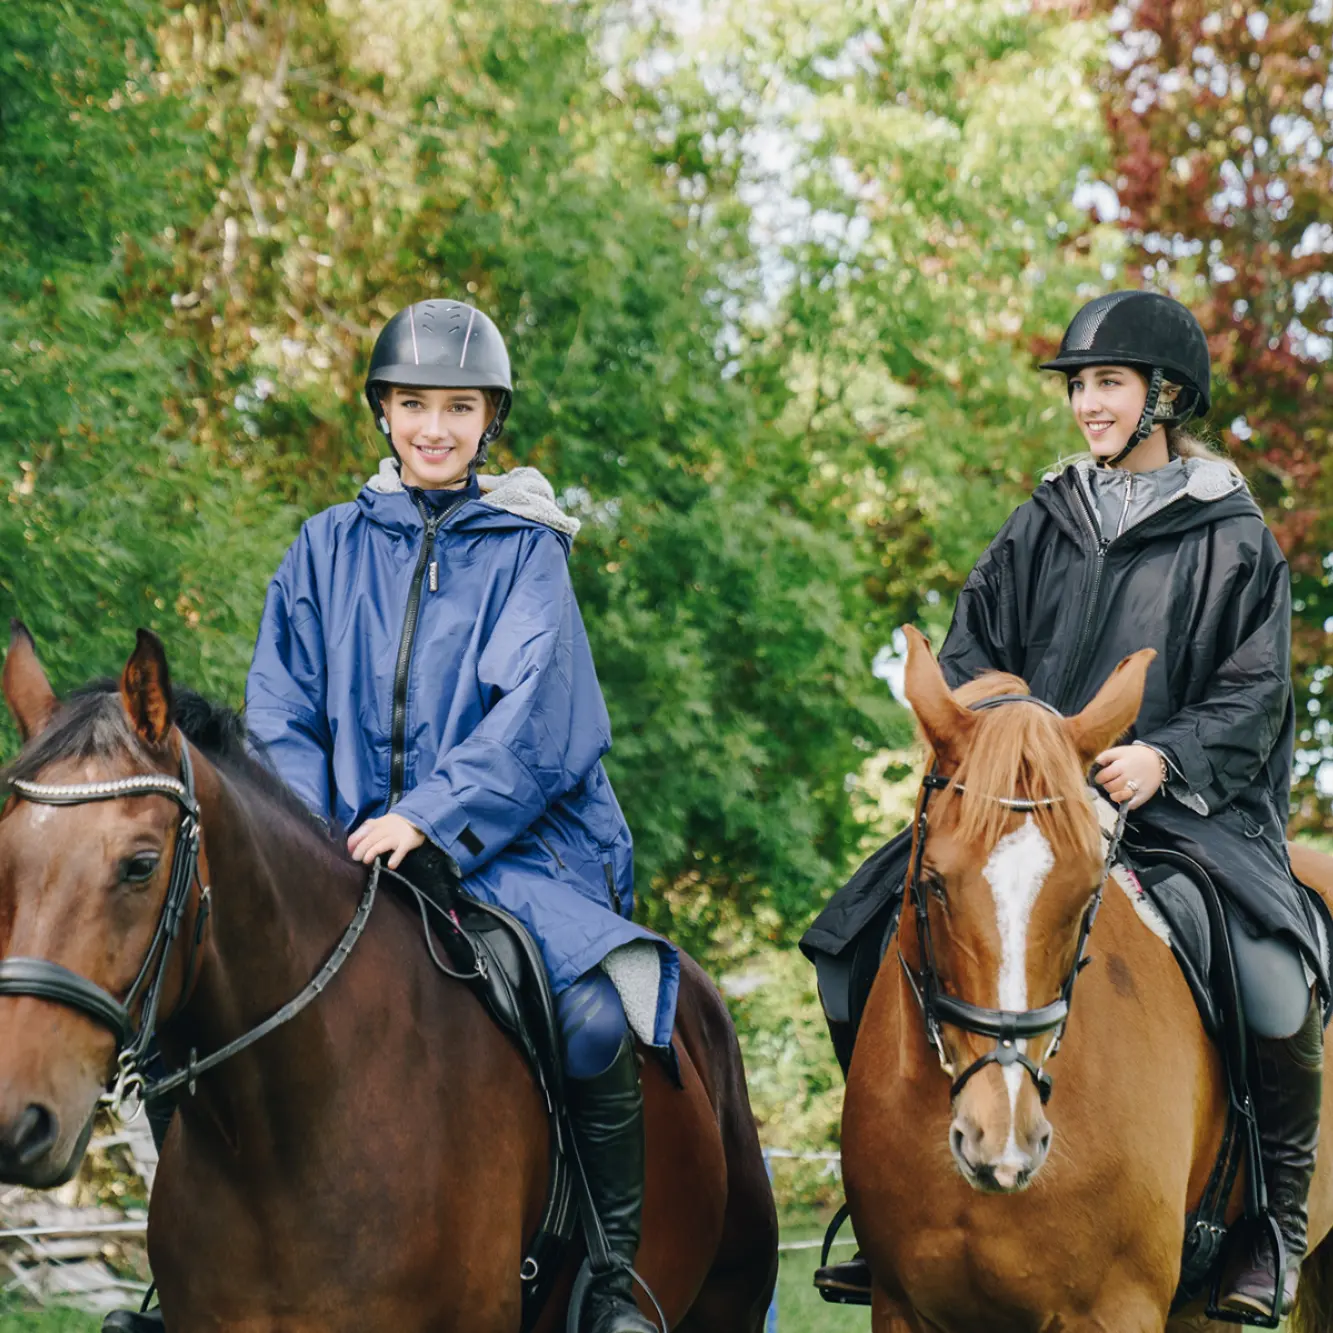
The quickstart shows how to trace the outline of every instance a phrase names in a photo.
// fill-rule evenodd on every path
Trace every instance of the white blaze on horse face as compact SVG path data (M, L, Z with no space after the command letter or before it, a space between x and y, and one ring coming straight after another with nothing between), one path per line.
M1027 964L1027 936L1033 906L1054 862L1052 848L1029 813L1021 827L998 841L982 872L994 897L1001 953L998 986L998 1005L1003 1010L1020 1011L1028 1009ZM1006 1154L1014 1147L1014 1120L1018 1095L1025 1072L1020 1065L1014 1064L1002 1069L1010 1099L1011 1119ZM1026 1041L1021 1041L1020 1050L1026 1050Z

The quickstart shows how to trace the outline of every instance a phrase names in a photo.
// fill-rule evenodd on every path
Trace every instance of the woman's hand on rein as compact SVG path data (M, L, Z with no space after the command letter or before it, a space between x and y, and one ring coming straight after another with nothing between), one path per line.
M1162 786L1165 776L1165 766L1162 758L1156 751L1145 745L1126 745L1113 747L1096 756L1095 763L1101 767L1095 780L1117 804L1127 803L1130 809L1137 809L1150 799Z
M348 850L353 859L368 864L372 863L377 856L388 856L387 867L396 870L407 853L424 844L425 836L421 831L401 816L390 813L367 821L351 834L347 843Z

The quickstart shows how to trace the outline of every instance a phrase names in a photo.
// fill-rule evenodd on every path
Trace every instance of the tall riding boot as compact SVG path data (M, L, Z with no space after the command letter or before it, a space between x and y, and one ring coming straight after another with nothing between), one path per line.
M1313 996L1302 1027L1290 1038L1255 1039L1254 1093L1269 1204L1282 1235L1286 1252L1287 1268L1282 1277L1280 1313L1287 1314L1294 1305L1300 1265L1307 1248L1307 1200L1316 1159L1322 1091L1323 1047L1323 1016L1317 996ZM1269 1245L1261 1241L1254 1244L1220 1304L1225 1310L1269 1315L1277 1276Z
M645 1166L643 1099L633 1044L627 1036L609 1068L590 1079L571 1079L568 1086L573 1125L579 1155L614 1264L608 1272L594 1274L584 1307L580 1333L656 1333L655 1327L636 1307L631 1272L640 1242Z
M824 1265L816 1269L814 1283L824 1300L838 1304L870 1305L871 1301L871 1281L868 1266L859 1253L840 1263ZM856 1036L856 1028L853 1023L834 1020L825 1014L835 1055L846 1081Z

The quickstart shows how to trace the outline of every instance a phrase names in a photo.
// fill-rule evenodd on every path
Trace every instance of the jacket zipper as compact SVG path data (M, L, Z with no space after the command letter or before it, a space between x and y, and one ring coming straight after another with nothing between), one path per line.
M1092 584L1085 615L1070 664L1062 683L1060 705L1062 712L1069 706L1068 694L1082 666L1082 659L1096 617L1098 600L1105 564L1106 555L1111 542L1099 534L1099 523L1082 486L1076 488L1082 501L1082 511L1097 545ZM1179 499L1188 494L1187 488L1181 488L1145 513L1136 524L1137 528ZM1127 511L1129 488L1127 484L1126 507Z
M1133 473L1126 473L1126 484L1123 508L1116 534L1117 538L1123 535L1132 497Z
M1080 486L1079 492L1082 503L1082 511L1096 546L1092 581L1085 614L1073 654L1061 685L1059 705L1063 712L1067 709L1069 691L1076 676L1095 617L1109 541L1100 533L1096 515L1091 509L1090 503Z
M391 756L389 807L394 806L403 796L405 778L405 741L408 682L424 579L429 565L432 592L438 587L438 570L431 558L435 537L444 516L428 516L423 505L418 503L417 507L423 521L425 536L410 588L395 672L392 701Z

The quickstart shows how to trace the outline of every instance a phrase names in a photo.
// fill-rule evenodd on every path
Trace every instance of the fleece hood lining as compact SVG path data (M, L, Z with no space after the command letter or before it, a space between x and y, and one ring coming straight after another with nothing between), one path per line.
M566 513L558 506L552 485L537 468L519 467L507 473L497 475L479 474L477 478L482 493L479 503L543 525L573 538L581 527L580 520ZM380 461L378 472L366 483L367 489L380 494L404 493L405 489L395 459L387 458Z

